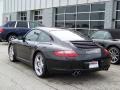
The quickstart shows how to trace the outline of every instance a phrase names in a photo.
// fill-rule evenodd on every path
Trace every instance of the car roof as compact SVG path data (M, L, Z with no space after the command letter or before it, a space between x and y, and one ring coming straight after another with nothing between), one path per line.
M36 29L40 29L48 32L53 31L57 31L66 30L68 29L63 29L52 27L36 27Z

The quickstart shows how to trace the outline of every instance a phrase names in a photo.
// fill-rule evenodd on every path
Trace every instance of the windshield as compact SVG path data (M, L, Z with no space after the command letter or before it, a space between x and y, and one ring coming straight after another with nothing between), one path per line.
M65 30L62 30L58 31L60 30L56 31L58 30L53 31L55 30L49 32L52 34L63 41L78 41L91 40L87 38L82 35L79 35L73 32Z

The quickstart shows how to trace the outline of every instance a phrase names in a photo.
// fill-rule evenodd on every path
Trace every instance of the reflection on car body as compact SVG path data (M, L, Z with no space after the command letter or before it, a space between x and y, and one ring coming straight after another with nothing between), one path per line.
M93 71L108 70L110 66L110 55L108 51L97 45L92 41L90 41L92 40L83 36L85 35L77 35L76 33L63 29L51 28L43 27L39 27L34 30L30 31L22 40L17 40L17 39L10 42L8 51L9 53L9 57L12 62L18 60L23 61L26 63L30 64L34 69L37 76L41 77L45 77L49 72L58 71L68 72L85 71Z

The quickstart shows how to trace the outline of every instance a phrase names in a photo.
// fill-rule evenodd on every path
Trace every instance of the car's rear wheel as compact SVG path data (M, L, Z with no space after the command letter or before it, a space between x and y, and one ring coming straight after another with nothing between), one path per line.
M38 53L35 55L34 62L34 69L37 76L42 78L46 77L48 72L47 73L47 69L44 56L40 53Z
M8 42L9 42L17 38L17 36L13 34L14 35L9 35L8 38Z
M10 45L9 50L8 48L9 59L11 62L15 62L16 61L15 54L13 46L14 45Z
M116 47L110 47L109 50L110 53L112 58L111 63L114 64L118 64L120 61L120 50Z

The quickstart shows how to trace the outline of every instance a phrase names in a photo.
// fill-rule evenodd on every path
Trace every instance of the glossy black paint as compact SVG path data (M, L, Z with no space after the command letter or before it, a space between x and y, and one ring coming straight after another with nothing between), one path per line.
M92 41L88 39L87 39L83 41L63 41L59 39L50 33L50 32L53 28L40 27L33 31L43 32L47 34L51 39L51 41L47 42L30 41L26 40L19 40L17 39L10 42L9 46L12 45L14 46L15 58L28 64L32 66L33 66L34 58L34 57L37 52L41 52L45 58L46 60L45 62L47 66L47 69L51 71L69 71L82 70L84 71L89 70L93 70L97 71L102 70L108 70L110 66L110 57L109 55L107 56L104 55L104 51L103 48L102 48L97 45ZM54 55L53 52L59 50L73 50L80 55L74 58L59 57ZM89 64L90 61L98 61L99 63L99 68L91 69L88 68ZM101 53L86 53L88 50L99 49L101 50ZM30 32L25 36L26 39L26 37ZM58 28L57 30L59 30ZM67 38L67 35L66 36Z

